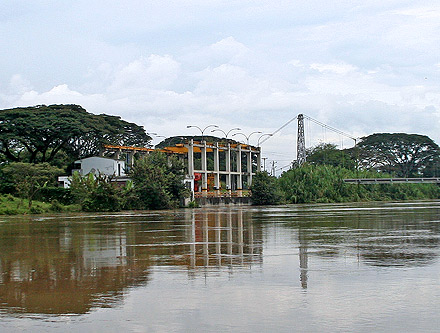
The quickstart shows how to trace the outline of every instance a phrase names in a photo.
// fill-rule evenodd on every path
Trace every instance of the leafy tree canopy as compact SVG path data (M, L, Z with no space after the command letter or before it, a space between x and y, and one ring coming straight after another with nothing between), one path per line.
M0 110L0 159L14 161L25 161L33 163L53 161L58 153L63 150L73 158L85 157L98 154L103 144L142 146L147 145L151 138L147 135L142 127L135 124L127 122L116 116L103 115L96 115L89 113L79 105L40 105L38 106Z
M163 140L163 141L156 145L156 148L163 148L167 147L174 146L177 144L182 144L192 139L195 141L201 142L202 140L202 136L173 136L175 137L170 137ZM203 138L206 142L210 142L229 143L233 144L238 143L238 142L232 139L221 138L213 136L208 135L204 135Z
M376 133L361 139L361 141L358 145L360 162L363 167L367 169L374 169L378 171L390 173L400 177L426 176L430 176L433 169L433 165L438 165L439 161L440 148L436 143L427 136L415 134L397 133L393 134L389 133Z
M137 198L138 207L132 208L149 209L160 209L171 208L177 206L180 200L188 195L188 193L183 183L184 177L184 164L174 156L168 158L163 152L155 151L136 161L134 166L130 172L130 176L134 184L133 188L134 194Z
M327 165L344 167L348 169L355 169L355 161L346 150L341 150L337 149L336 145L328 143L323 143L307 150L307 162L311 164L318 165Z
M279 204L282 199L282 195L279 189L276 178L270 175L265 171L263 172L257 172L253 179L251 190L251 197L253 205L272 205Z

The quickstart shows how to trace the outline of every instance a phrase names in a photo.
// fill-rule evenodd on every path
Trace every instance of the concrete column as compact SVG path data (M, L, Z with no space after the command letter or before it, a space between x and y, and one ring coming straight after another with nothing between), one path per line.
M188 174L190 177L194 177L194 142L191 138L191 140L187 148L188 148Z
M220 186L219 159L219 151L218 142L215 143L214 152L214 185L216 189L217 195L219 195Z
M208 187L208 182L207 163L207 152L206 141L203 141L203 147L201 147L201 153L202 181L202 191L204 195L207 195Z
M237 191L239 191L239 195L241 196L241 191L243 188L242 172L241 161L241 155L242 151L241 146L242 145L238 144L237 159L237 166L238 178Z
M256 170L257 172L261 172L261 147L258 147L257 158L257 170Z
M248 179L247 178L248 184L248 190L252 183L252 153L250 147L249 148L249 152L246 153L247 161L246 160L247 165Z
M134 151L132 151L128 153L128 162L130 167L133 167L134 163Z
M225 160L226 158L226 173L227 171L226 178L226 187L229 191L230 192L232 188L231 187L231 173L230 175L231 169L231 150L230 143L228 143L227 146L226 155Z

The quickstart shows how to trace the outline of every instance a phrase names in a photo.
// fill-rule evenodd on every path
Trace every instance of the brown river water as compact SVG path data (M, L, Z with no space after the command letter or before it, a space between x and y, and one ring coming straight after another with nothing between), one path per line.
M266 207L227 207L161 211L13 217L0 216L0 332L315 332L440 332L440 201L417 202L297 205Z

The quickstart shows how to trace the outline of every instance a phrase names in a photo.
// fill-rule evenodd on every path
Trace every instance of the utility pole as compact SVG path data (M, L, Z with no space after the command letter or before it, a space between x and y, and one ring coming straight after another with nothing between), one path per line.
M267 157L263 157L262 160L263 158L263 171L266 171L266 161Z
M272 161L272 167L271 174L272 176L276 176L275 165L276 167L276 161Z
M298 166L299 166L303 165L306 161L306 151L305 144L304 123L304 115L299 113L298 118L298 124L297 145L297 162Z

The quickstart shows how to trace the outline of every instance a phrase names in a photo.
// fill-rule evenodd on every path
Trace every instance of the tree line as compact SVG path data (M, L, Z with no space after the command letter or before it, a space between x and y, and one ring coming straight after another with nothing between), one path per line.
M130 172L131 181L122 187L116 186L111 177L101 175L95 176L74 174L71 189L58 188L56 182L57 176L70 173L75 160L86 157L99 155L104 144L112 145L146 147L151 139L143 127L126 121L117 116L91 114L78 105L40 105L38 106L0 110L0 213L55 211L70 209L97 211L128 209L159 209L176 207L189 192L183 187L184 167L180 161L157 152L138 159ZM307 150L307 165L294 168L284 173L277 179L265 173L257 174L251 187L254 204L278 203L327 202L399 199L438 198L438 186L432 185L375 185L359 187L343 183L342 178L382 177L386 176L403 177L428 177L439 176L440 147L427 136L401 133L394 134L381 133L363 137L355 147L341 150L330 144L322 144ZM177 138L169 138L168 143L173 143ZM33 201L40 201L37 206L33 206Z
M307 150L307 163L300 167L295 167L285 172L278 178L272 177L266 173L261 173L254 177L252 194L254 202L260 204L293 203L334 202L385 200L434 199L440 198L440 187L435 184L406 184L356 185L344 183L343 179L351 178L424 177L440 177L440 148L433 140L424 135L400 133L378 133L361 138L360 142L354 147L349 149L337 149L336 145L330 144L321 144Z
M174 158L170 158L158 151L137 160L129 175L132 180L123 186L117 186L112 177L99 174L97 176L73 174L70 189L57 187L57 176L71 173L74 161L86 157L99 155L103 145L110 145L144 147L150 143L151 138L141 126L123 120L119 117L104 114L94 115L77 105L41 105L33 107L7 109L0 111L0 194L4 194L1 200L0 213L32 212L37 213L44 211L58 211L67 209L89 211L116 211L122 209L160 209L176 207L184 197L188 195L183 183L184 178L183 163ZM33 205L35 200L49 203Z

